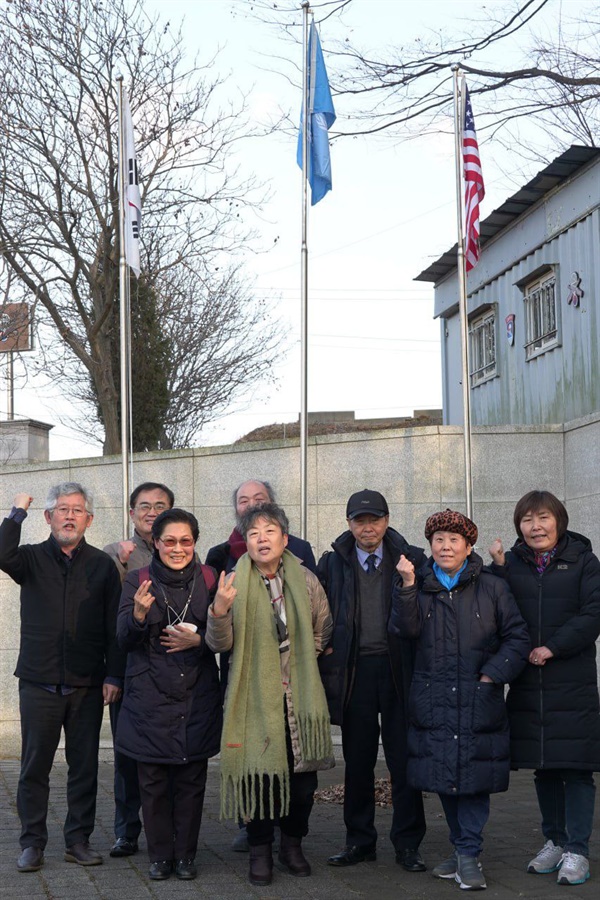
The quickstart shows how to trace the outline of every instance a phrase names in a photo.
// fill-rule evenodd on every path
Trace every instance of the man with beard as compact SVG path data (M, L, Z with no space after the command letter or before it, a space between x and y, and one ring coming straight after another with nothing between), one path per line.
M48 834L46 824L49 795L49 777L62 728L65 734L65 752L68 763L67 814L64 826L65 860L84 866L101 865L103 857L89 846L89 839L95 823L99 738L104 705L115 702L121 693L115 682L123 676L124 658L116 643L116 622L121 582L114 564L104 552L87 544L84 534L93 521L92 496L78 483L61 483L50 490L43 515L50 528L50 537L42 543L20 546L21 527L33 498L27 493L17 493L12 510L0 526L0 566L21 588L21 631L20 650L15 674L18 678L22 740L21 768L17 794L17 804L22 827L17 867L20 872L36 871L42 867Z
M227 541L211 548L207 553L206 564L213 567L219 575L222 571L229 573L234 569L237 561L247 550L246 542L239 531L238 526L241 518L248 509L268 503L276 503L275 494L268 481L249 480L242 483L233 493L233 504L237 523ZM308 542L289 534L287 549L299 558L308 569L316 574L316 563L311 546Z

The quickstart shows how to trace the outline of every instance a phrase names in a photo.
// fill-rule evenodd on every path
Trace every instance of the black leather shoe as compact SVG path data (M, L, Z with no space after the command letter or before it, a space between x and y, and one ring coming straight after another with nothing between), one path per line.
M149 870L149 878L152 880L168 880L172 871L172 863L170 860L154 861L152 863Z
M396 863L403 866L406 871L413 872L421 872L426 871L426 867L418 849L406 848L400 850L396 850Z
M131 856L138 852L138 844L136 840L121 837L116 840L110 851L110 856L114 858Z
M194 862L194 859L179 859L175 865L175 871L176 877L182 880L194 880L197 876L197 868Z
M103 860L101 854L91 848L88 842L80 842L66 848L64 856L65 861L75 863L84 866L93 866L102 864Z
M366 847L352 846L345 847L340 853L329 858L328 865L343 867L350 866L363 862L376 861L376 849L374 844Z
M44 865L44 855L42 849L37 847L27 847L22 850L17 862L17 868L19 872L33 872L38 870Z

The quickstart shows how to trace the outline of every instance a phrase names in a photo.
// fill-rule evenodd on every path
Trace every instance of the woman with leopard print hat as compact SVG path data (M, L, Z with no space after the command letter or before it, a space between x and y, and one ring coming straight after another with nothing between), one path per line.
M482 832L489 816L490 794L508 789L510 764L508 719L504 699L504 685L516 678L526 664L530 643L526 626L506 582L491 573L473 549L478 533L475 523L459 512L447 509L428 517L424 531L433 555L418 573L404 556L400 557L393 594L389 631L399 636L416 640L416 658L409 702L408 782L416 789L438 793L449 826L453 855L433 869L433 876L456 880L462 889L481 890L487 886L479 858L482 847Z

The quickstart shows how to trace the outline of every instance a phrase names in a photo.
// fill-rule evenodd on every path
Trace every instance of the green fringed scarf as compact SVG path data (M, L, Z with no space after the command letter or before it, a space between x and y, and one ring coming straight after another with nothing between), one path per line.
M268 592L257 569L246 553L236 565L235 585L237 594L233 607L234 648L229 675L221 747L221 818L250 819L265 816L263 776L268 776L269 809L273 811L274 787L278 784L282 816L289 811L289 780L279 647L275 621ZM287 549L283 556L283 577L285 606L290 644L290 684L303 761L318 762L333 757L329 714L317 664L314 641L311 610L304 569Z

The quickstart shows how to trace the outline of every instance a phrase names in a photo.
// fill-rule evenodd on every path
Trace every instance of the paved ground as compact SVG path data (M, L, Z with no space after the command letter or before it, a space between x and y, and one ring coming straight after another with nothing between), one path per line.
M380 833L378 861L340 870L326 865L326 859L344 844L341 806L329 803L316 804L311 820L311 832L305 842L306 854L313 866L312 878L296 878L277 870L271 887L254 889L247 881L247 856L229 850L236 826L218 821L218 763L211 763L202 830L197 860L200 871L197 881L150 882L147 877L148 861L143 841L140 852L130 859L114 860L107 855L112 841L112 768L108 757L101 762L97 823L91 844L105 854L104 865L86 869L63 861L62 826L65 809L65 764L57 763L52 774L49 838L44 867L37 873L21 874L16 871L19 825L15 804L18 764L15 760L0 760L2 800L0 811L0 895L7 900L93 900L129 900L209 897L213 900L256 898L312 898L318 900L367 897L382 900L443 900L464 896L456 884L433 879L429 873L409 874L396 864L388 836L391 815L388 809L377 810L377 825ZM542 845L531 772L515 773L509 793L494 796L483 858L488 884L486 896L490 900L514 900L518 897L539 900L590 898L598 896L600 823L598 813L591 859L592 877L584 887L557 886L555 876L534 876L526 874L526 863ZM429 829L421 850L430 868L448 855L447 831L437 796L428 796L425 801ZM320 776L321 787L341 782L344 771L341 762L337 768ZM385 775L385 767L379 762L378 775Z

